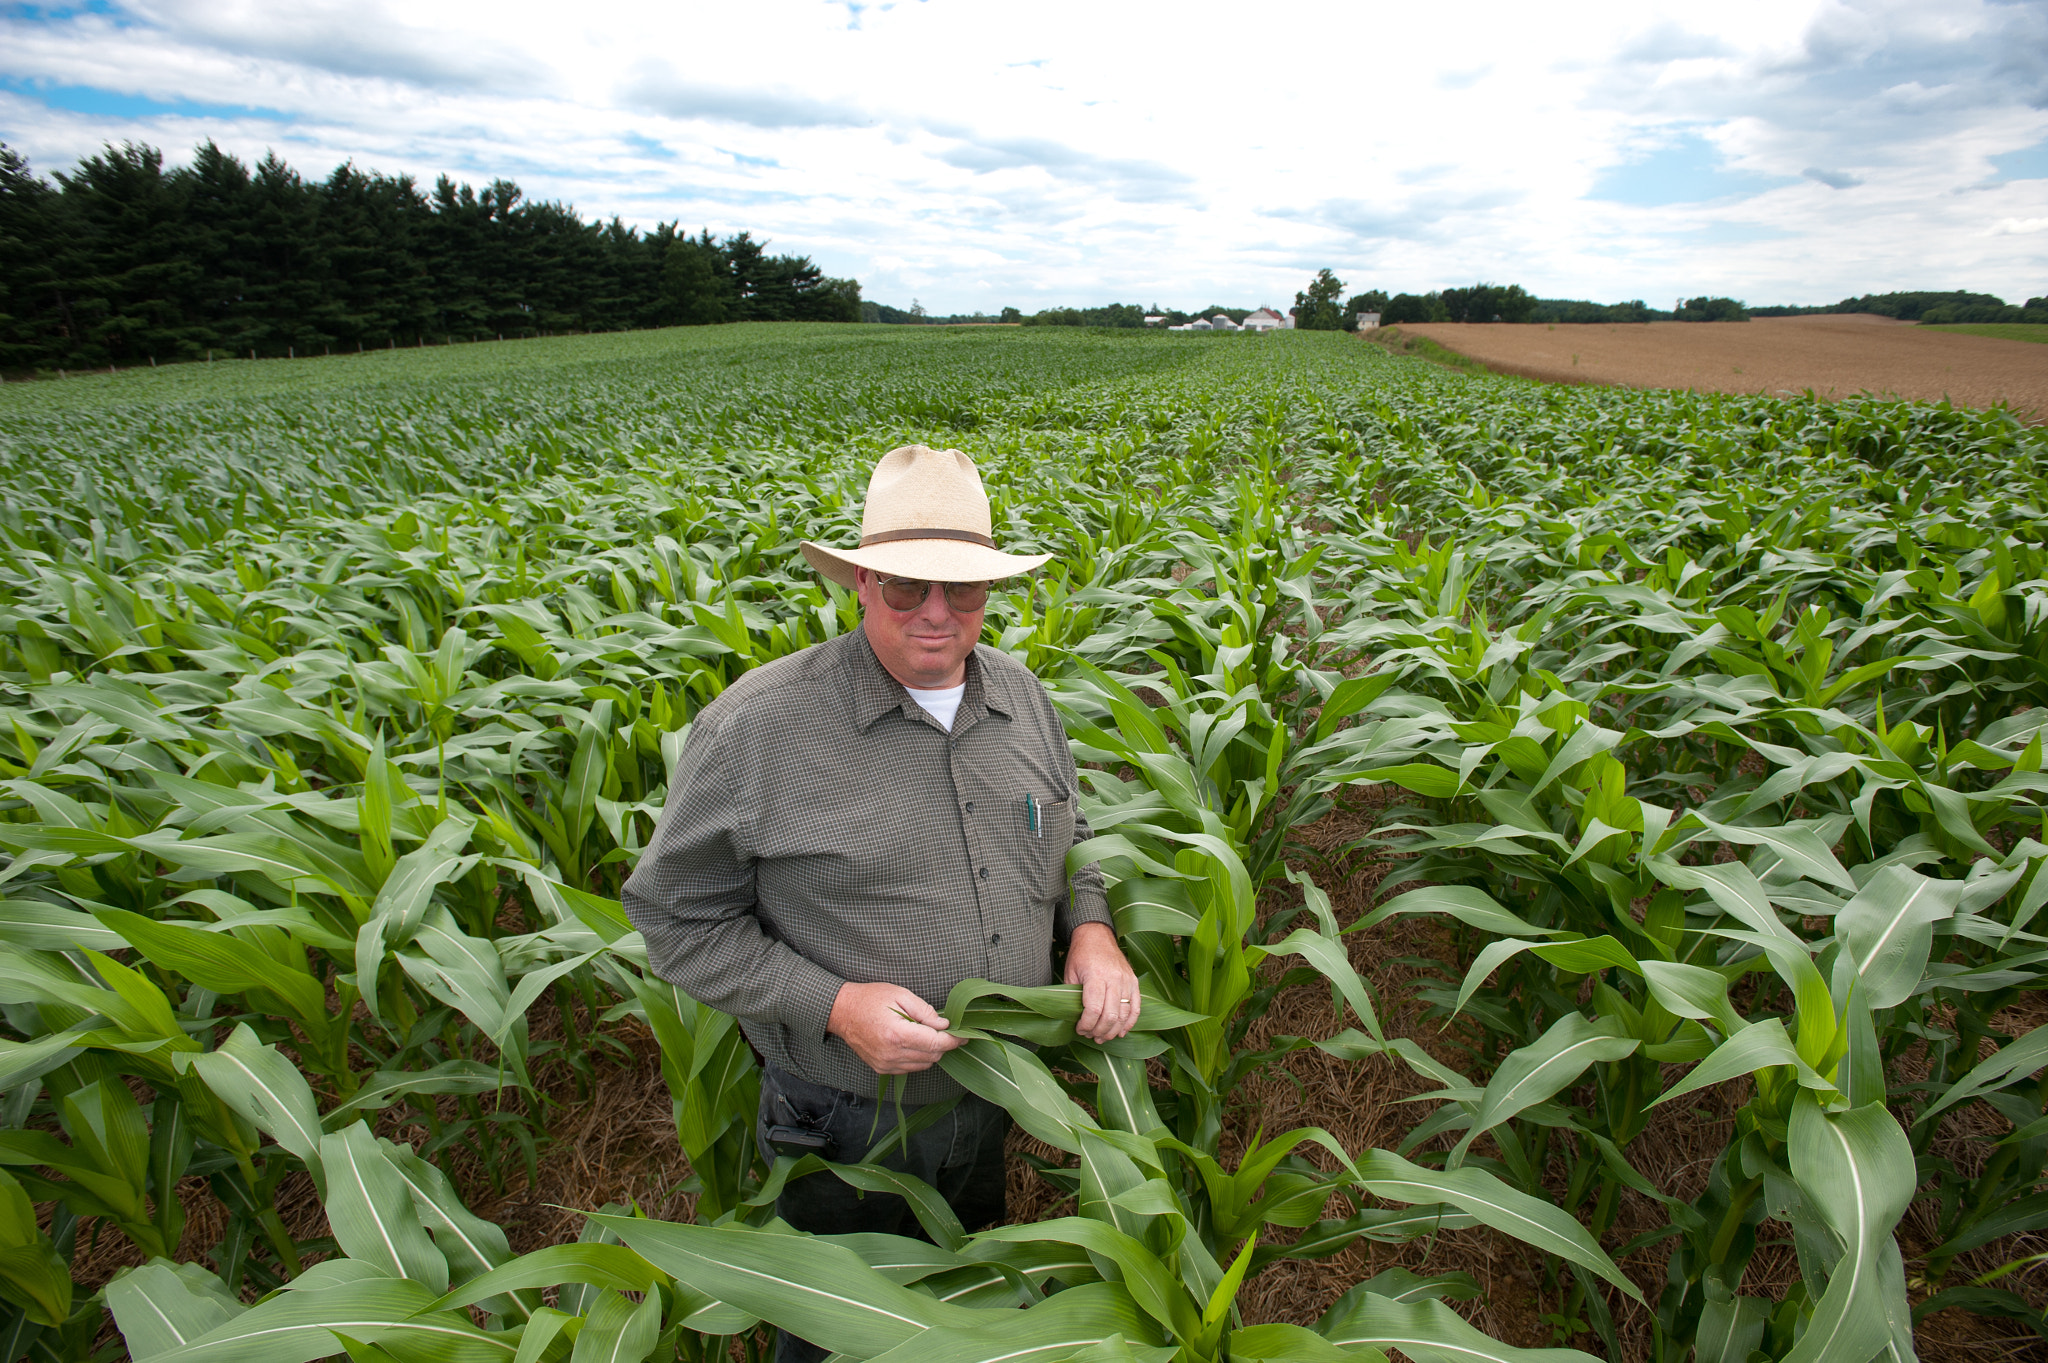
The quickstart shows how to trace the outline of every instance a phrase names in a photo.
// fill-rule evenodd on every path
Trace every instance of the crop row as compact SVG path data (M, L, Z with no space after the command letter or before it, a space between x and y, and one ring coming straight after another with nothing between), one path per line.
M1952 1305L2040 1322L2030 1263L1980 1260L2047 1222L2041 1044L2021 1021L2040 976L2044 583L2037 440L1999 413L1564 390L1439 376L1325 336L1242 349L1091 337L887 336L827 329L562 344L535 365L440 353L431 385L392 361L113 387L90 409L38 394L1 415L0 736L0 1009L0 1284L14 1356L86 1357L110 1309L133 1357L711 1358L768 1320L862 1358L1535 1358L1478 1333L1446 1305L1470 1280L1389 1272L1356 1285L1313 1328L1244 1322L1236 1293L1268 1264L1480 1223L1537 1248L1557 1286L1559 1336L1666 1359L1911 1357L1914 1316ZM1083 763L1092 843L1148 996L1146 1033L1102 1049L1075 1039L1068 991L957 990L948 1013L977 1037L947 1067L1069 1160L1044 1174L1076 1197L1074 1216L967 1238L930 1193L870 1164L837 1175L912 1196L931 1241L798 1238L765 1220L780 1183L810 1168L752 1148L753 1061L730 1022L655 979L616 902L694 712L743 671L855 626L854 602L798 569L796 540L849 535L868 462L908 439L968 448L992 484L1004 544L1059 556L991 609L991 637L1049 679ZM655 1034L697 1191L693 1225L593 1213L580 1242L517 1255L435 1166L458 1149L502 1182L548 1139L535 1064L603 1065L605 1027L631 1015ZM1398 1150L1348 1150L1321 1129L1227 1138L1240 1085L1310 1046L1351 1063L1402 1065L1433 1088ZM1448 1028L1430 1049L1386 1029L1345 937L1416 917L1445 921L1452 950L1414 1000ZM1371 914L1340 925L1292 833L1363 786L1406 792L1355 849L1394 867ZM1731 1085L1734 1131L1700 1188L1658 1188L1629 1158L1660 1105ZM1334 1036L1247 1042L1280 990L1324 981L1352 1026ZM81 1224L124 1234L149 1261L89 1295L70 1279ZM1790 1234L1804 1284L1777 1300L1743 1289L1759 1243ZM297 1242L274 1209L284 1179L311 1176L332 1235ZM178 1256L197 1179L225 1209L219 1241ZM1662 1207L1661 1230L1618 1245L1610 1232L1628 1198ZM571 1023L562 1043L530 1041L526 1016L545 998ZM398 1112L432 1133L419 1150L378 1136Z

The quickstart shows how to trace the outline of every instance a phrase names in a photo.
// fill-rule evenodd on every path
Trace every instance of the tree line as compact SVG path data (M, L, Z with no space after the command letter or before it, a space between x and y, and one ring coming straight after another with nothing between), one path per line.
M426 192L410 177L366 173L345 162L323 180L308 180L272 153L251 167L209 141L196 148L191 164L166 170L161 151L144 145L111 146L46 182L20 154L0 143L0 368L17 371L206 359L212 355L279 357L479 339L752 320L859 321L859 282L829 277L806 256L772 255L746 231L718 239L667 222L644 234L618 220L586 223L568 203L528 200L517 184L500 178L479 191L443 176Z
M2048 323L2048 296L2028 298L2023 304L2010 304L1994 295L1961 291L1911 291L1866 295L1819 307L1764 307L1751 310L1757 316L1768 316L1865 313L1930 324L2022 322L2027 323Z

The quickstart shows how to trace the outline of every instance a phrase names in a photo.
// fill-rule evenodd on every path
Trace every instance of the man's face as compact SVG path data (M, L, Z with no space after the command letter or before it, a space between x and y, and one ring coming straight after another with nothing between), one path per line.
M921 604L908 611L894 610L883 598L877 575L863 568L856 568L856 589L863 608L863 629L879 660L891 675L906 686L923 689L939 689L959 685L964 679L964 663L980 637L985 608L963 614L949 606L942 584L934 584Z

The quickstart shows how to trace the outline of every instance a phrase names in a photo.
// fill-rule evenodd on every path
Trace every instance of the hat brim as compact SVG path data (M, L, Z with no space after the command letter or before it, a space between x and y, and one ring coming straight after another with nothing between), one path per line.
M943 582L993 581L1032 571L1050 561L1052 554L1024 555L1010 554L961 541L933 540L903 540L859 549L842 551L807 541L800 546L805 557L817 571L840 586L853 589L856 567L889 575Z

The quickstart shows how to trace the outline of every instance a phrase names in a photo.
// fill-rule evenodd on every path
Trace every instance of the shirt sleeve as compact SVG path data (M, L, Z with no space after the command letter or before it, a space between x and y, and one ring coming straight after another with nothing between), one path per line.
M755 867L744 825L745 794L727 779L719 729L700 720L684 744L652 842L623 887L623 910L645 939L653 971L700 1002L745 1021L784 1025L803 1038L823 1040L842 980L768 933L756 913Z
M1056 935L1062 941L1070 941L1075 928L1085 923L1095 922L1109 926L1114 932L1115 924L1107 903L1104 881L1099 864L1090 862L1070 877L1067 895L1061 899L1056 912ZM1074 818L1074 846L1092 838L1092 832L1077 803Z
M1114 930L1115 924L1108 905L1103 876L1098 863L1090 862L1069 877L1067 894L1058 902L1055 919L1055 936L1062 943L1070 941L1074 930L1083 923L1100 923ZM1074 790L1073 846L1093 838L1092 830L1080 808L1078 768L1073 763L1070 746L1056 709L1041 684L1036 692L1043 723L1048 724L1051 741L1066 758L1070 790Z

